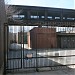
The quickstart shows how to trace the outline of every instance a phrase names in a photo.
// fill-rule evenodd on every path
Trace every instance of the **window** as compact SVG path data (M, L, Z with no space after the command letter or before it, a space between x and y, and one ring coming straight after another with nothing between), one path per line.
M21 19L25 17L24 15L13 15L13 17L12 15L13 19Z
M14 15L11 17L15 18L18 18L18 15Z
M48 19L52 19L52 16L48 16Z
M75 18L66 18L69 20L74 20Z
M33 15L30 17L35 19L40 17L38 16L33 16Z
M60 17L55 17L55 19L60 19Z
M41 16L41 18L46 18L43 16Z
M65 17L62 18L65 19Z
M24 18L26 16L22 15L19 15L19 18Z

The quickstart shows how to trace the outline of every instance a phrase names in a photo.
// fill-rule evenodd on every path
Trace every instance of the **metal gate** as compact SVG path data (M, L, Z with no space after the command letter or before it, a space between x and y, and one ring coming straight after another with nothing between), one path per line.
M35 38L33 33L33 35L30 34L34 40L34 44L32 44L36 46L32 48L28 48L27 43L27 39L28 35L26 31L29 30L24 27L26 26L16 26L6 25L5 28L5 60L6 58L5 62L5 66L6 72L24 71L27 71L32 70L39 71L43 69L41 68L47 68L47 70L59 69L62 68L67 67L68 69L71 65L75 65L75 60L74 62L75 56L75 49L68 50L66 49L60 49L55 46L52 46L55 45L55 42L53 42L54 41L53 38L55 39L55 35L57 34L41 33L39 33L35 34ZM41 44L43 44L43 46L47 46L44 48L42 48L42 45ZM39 47L39 43L41 46L41 47ZM52 41L52 45L51 42L51 40ZM49 38L50 37L52 38ZM31 41L31 38L30 39Z
M35 64L37 64L36 60L37 62L37 58L36 55L37 57L37 53L36 49L29 49L27 46L27 36L26 38L27 34L25 31L25 30L24 26L14 26L6 25L5 28L5 71L8 72L22 71L27 70L25 71L30 70L37 70L37 65Z

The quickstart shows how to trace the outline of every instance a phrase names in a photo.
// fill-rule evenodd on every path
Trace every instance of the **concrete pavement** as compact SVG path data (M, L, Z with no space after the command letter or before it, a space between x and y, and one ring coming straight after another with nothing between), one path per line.
M10 73L6 75L75 75L75 69L63 69L65 70L61 70L49 71L37 72L25 73L14 73L12 74Z

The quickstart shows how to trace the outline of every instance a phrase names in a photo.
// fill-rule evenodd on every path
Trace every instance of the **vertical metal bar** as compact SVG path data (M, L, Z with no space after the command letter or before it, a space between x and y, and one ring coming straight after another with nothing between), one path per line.
M22 26L20 26L21 28L20 37L21 35L21 54L20 52L21 56L21 69L22 67L22 39L23 41L22 37L23 39L22 34Z
M5 39L6 35L6 29L7 25L6 27L4 23L4 74L6 74L6 37Z
M37 51L37 33L36 35L36 70L38 73L38 62Z
M23 58L23 66L24 64L24 25L23 28L23 56L22 54Z
M33 63L33 58L31 58L31 68L33 66L32 61Z
M22 63L19 64L19 58L17 62L18 62L17 66L18 64L18 72L19 70L19 65L22 64Z
M48 55L49 50L47 50L51 48L49 48L50 46L48 44L50 43L48 43L47 46L46 55L48 56ZM46 34L47 38L47 41L49 42L51 40L48 39L49 35L50 34ZM47 65L46 66L48 65L48 61L47 61ZM51 32L50 36L52 34ZM46 59L48 60L48 57ZM46 65L46 62L45 63Z
M36 67L36 58L34 58L34 63L35 63L34 67Z
M13 68L13 73L15 68L14 65L14 60L10 60L13 61L13 67L12 70ZM10 65L12 66L12 64Z
M27 68L27 60L29 59L26 59L25 62L26 63L25 67Z
M26 63L24 57L23 60L23 68L25 68Z
M50 47L49 44L50 42L49 42L50 40L48 40L49 34L44 33L46 34L47 40L48 43L47 43L47 50L46 50L46 54L48 56L48 52L50 51L48 49L51 49L49 48ZM45 58L44 62L45 62L45 64L46 64L46 62L45 61L46 59L48 60L48 57L47 58ZM48 61L47 61L47 65L44 65L44 66L47 66L48 65ZM52 33L50 34L50 37Z
M30 67L30 57L29 59L29 69Z
M9 62L9 69L12 69L11 63L12 65L11 60L9 60L10 64Z
M7 63L6 61L7 67L8 70L8 64L9 66L8 61L8 42L9 36L8 38L9 34L9 28L7 24L7 48L6 55L7 61L6 59Z

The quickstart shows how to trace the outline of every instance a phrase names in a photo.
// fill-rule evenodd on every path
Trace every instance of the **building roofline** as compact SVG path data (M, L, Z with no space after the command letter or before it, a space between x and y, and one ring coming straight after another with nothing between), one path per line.
M40 6L36 6L24 5L14 5L10 4L12 5L8 4L7 6L9 6L10 8L10 6L23 7L27 7L40 8L50 9L54 9L65 10L70 10L75 11L75 9L63 8L51 7Z

